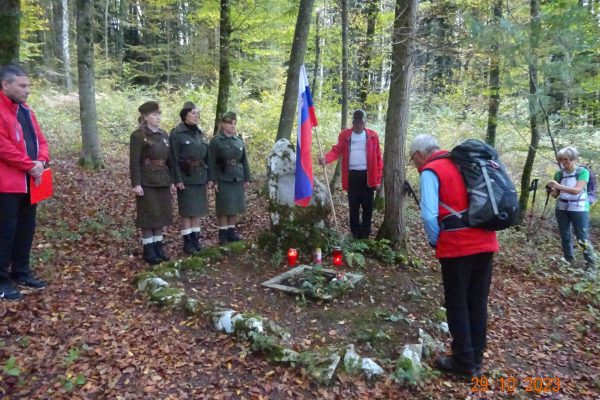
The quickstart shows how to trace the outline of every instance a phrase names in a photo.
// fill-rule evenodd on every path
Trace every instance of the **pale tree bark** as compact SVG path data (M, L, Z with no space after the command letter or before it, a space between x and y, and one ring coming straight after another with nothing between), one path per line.
M541 25L539 16L540 6L539 0L530 0L530 33L529 88L530 95L528 99L531 136L531 140L521 179L521 191L519 199L519 204L520 210L518 222L523 223L527 212L529 195L530 181L534 162L540 138L538 124L539 112L537 88L537 55L538 51Z
M79 99L82 142L82 151L80 160L80 164L85 167L95 169L102 168L103 164L100 151L100 144L98 134L95 95L95 88L93 42L93 20L92 16L93 8L93 1L85 0L76 0L77 45L77 52Z
M392 64L391 81L386 120L384 159L385 207L383 223L377 235L378 239L384 238L390 240L392 247L407 254L404 217L405 211L405 200L404 191L405 169L404 152L409 120L410 90L413 66L414 45L417 14L417 0L397 0L396 4L394 25L392 39Z
M214 128L214 133L217 133L219 120L222 114L227 111L231 81L231 74L229 61L230 43L230 39L232 30L230 18L230 0L221 0L220 21L220 37L219 52L220 56L219 61L219 85Z
M109 32L108 26L109 22L109 6L110 0L105 0L104 21L104 44L105 62L105 66L107 73L109 69L109 36L108 38Z
M0 3L0 65L11 64L17 64L19 61L20 37L19 28L20 30L20 0L2 0Z
M68 0L60 0L60 14L61 24L60 41L60 55L65 89L68 93L72 91L73 85L71 75L71 63L69 39L69 13Z
M486 143L492 146L495 146L496 136L496 131L498 120L498 116L500 100L500 54L499 43L496 38L490 49L489 89L490 94L488 106L488 120L486 136ZM502 0L496 0L493 6L493 20L492 24L497 28L502 15Z
M290 57L286 85L276 140L284 138L290 140L296 111L300 68L303 63L307 45L310 23L314 2L314 0L301 0L300 3Z
M371 67L371 63L375 34L376 23L378 14L379 6L378 4L379 0L368 0L366 6L366 11L367 25L365 45L360 54L362 58L361 67L361 78L359 88L359 101L363 109L367 109L367 101L370 90L370 81L369 76Z
M348 104L349 92L348 71L349 67L348 46L348 0L341 0L342 12L341 24L342 24L342 75L341 112L341 130L346 129L348 126L347 116L348 118ZM334 173L329 183L330 189L333 192L341 174L342 159L338 159Z
M317 10L316 14L315 27L316 31L315 36L315 61L313 77L312 86L311 85L313 95L317 93L318 72L320 68L321 60L321 46L320 23L320 16L321 12Z

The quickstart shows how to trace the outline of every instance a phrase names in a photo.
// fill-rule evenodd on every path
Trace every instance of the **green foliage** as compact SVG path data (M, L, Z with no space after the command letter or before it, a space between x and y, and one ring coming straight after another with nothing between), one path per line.
M419 380L419 368L415 366L410 358L405 357L401 357L396 364L396 368L392 374L392 379L396 382L400 384L416 385Z
M83 386L86 382L86 378L84 374L80 373L76 376L71 376L73 375L69 374L65 377L62 384L63 384L64 389L68 392L69 392L73 391L76 386Z
M31 342L31 341L30 337L26 336L22 336L17 339L17 342L18 346L24 349L28 348Z
M16 357L12 356L11 356L6 362L3 369L4 373L9 376L19 376L21 372L21 370L17 363Z
M311 269L305 269L302 274L289 278L286 282L287 285L293 286L299 288L303 297L314 299L324 296L331 296L335 298L345 294L354 287L353 283L342 273L337 275L326 272L316 267Z
M68 354L64 359L64 364L68 366L70 365L79 358L80 354L80 350L77 348L70 348L68 352Z
M208 247L210 248L205 248L200 251L196 256L198 258L202 258L210 260L212 262L219 260L223 257L219 249L215 247Z

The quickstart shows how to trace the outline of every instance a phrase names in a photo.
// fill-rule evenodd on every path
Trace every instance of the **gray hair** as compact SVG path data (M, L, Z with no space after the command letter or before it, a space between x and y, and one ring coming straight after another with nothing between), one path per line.
M557 158L563 158L565 157L572 161L576 160L579 156L580 154L578 150L574 147L573 146L569 146L559 150L557 154Z
M432 135L426 134L422 134L415 137L411 142L409 152L411 156L415 154L418 151L424 155L428 155L434 151L439 150L439 146L437 141Z
M12 64L8 64L0 67L0 82L5 81L12 84L14 77L19 76L27 76L27 73L20 67Z

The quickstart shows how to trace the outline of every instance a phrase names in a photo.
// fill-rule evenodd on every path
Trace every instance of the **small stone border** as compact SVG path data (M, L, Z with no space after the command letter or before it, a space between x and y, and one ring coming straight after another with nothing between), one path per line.
M183 289L172 286L180 279L180 270L202 271L207 261L222 258L222 251L235 253L245 250L247 246L244 242L236 242L220 248L207 248L198 255L181 260L172 261L155 266L152 270L138 273L133 281L138 290L145 293L151 301L164 307L181 308L189 315L208 315L214 324L216 330L248 340L251 344L250 351L264 354L269 361L287 364L293 367L300 366L315 380L324 385L329 385L339 369L351 375L363 374L367 379L373 379L384 375L384 369L370 358L364 358L357 354L352 343L342 348L332 348L309 350L298 353L291 348L291 334L272 321L252 313L240 313L231 309L222 309L210 311L203 307L198 299L188 296ZM428 370L421 362L423 357L428 357L435 353L445 351L444 345L433 338L423 330L419 329L419 344L405 344L401 357L395 362L396 368L390 377L400 383L417 384ZM441 327L443 333L444 329L442 322Z

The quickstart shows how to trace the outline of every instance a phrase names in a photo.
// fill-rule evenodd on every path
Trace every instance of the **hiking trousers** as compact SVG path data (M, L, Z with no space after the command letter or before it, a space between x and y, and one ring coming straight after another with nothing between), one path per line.
M572 240L571 225L577 239L578 244L583 251L584 258L590 265L594 265L596 259L594 250L589 238L589 213L586 211L570 211L555 209L559 232L561 237L561 242L564 258L570 262L574 260L573 251L573 242Z
M447 320L452 339L451 345L454 361L462 368L469 370L481 366L483 355L486 345L487 323L488 316L487 311L488 298L491 281L493 253L487 252L467 256L452 258L441 258L442 273Z
M349 206L349 219L350 229L353 237L359 239L368 239L371 232L372 216L374 201L374 189L369 187L367 183L367 170L349 170L348 198ZM362 207L362 223L360 219L360 210Z
M22 278L30 275L30 267L29 258L35 230L36 222L36 205L30 205L30 194L0 193L0 282L8 282L10 278Z

